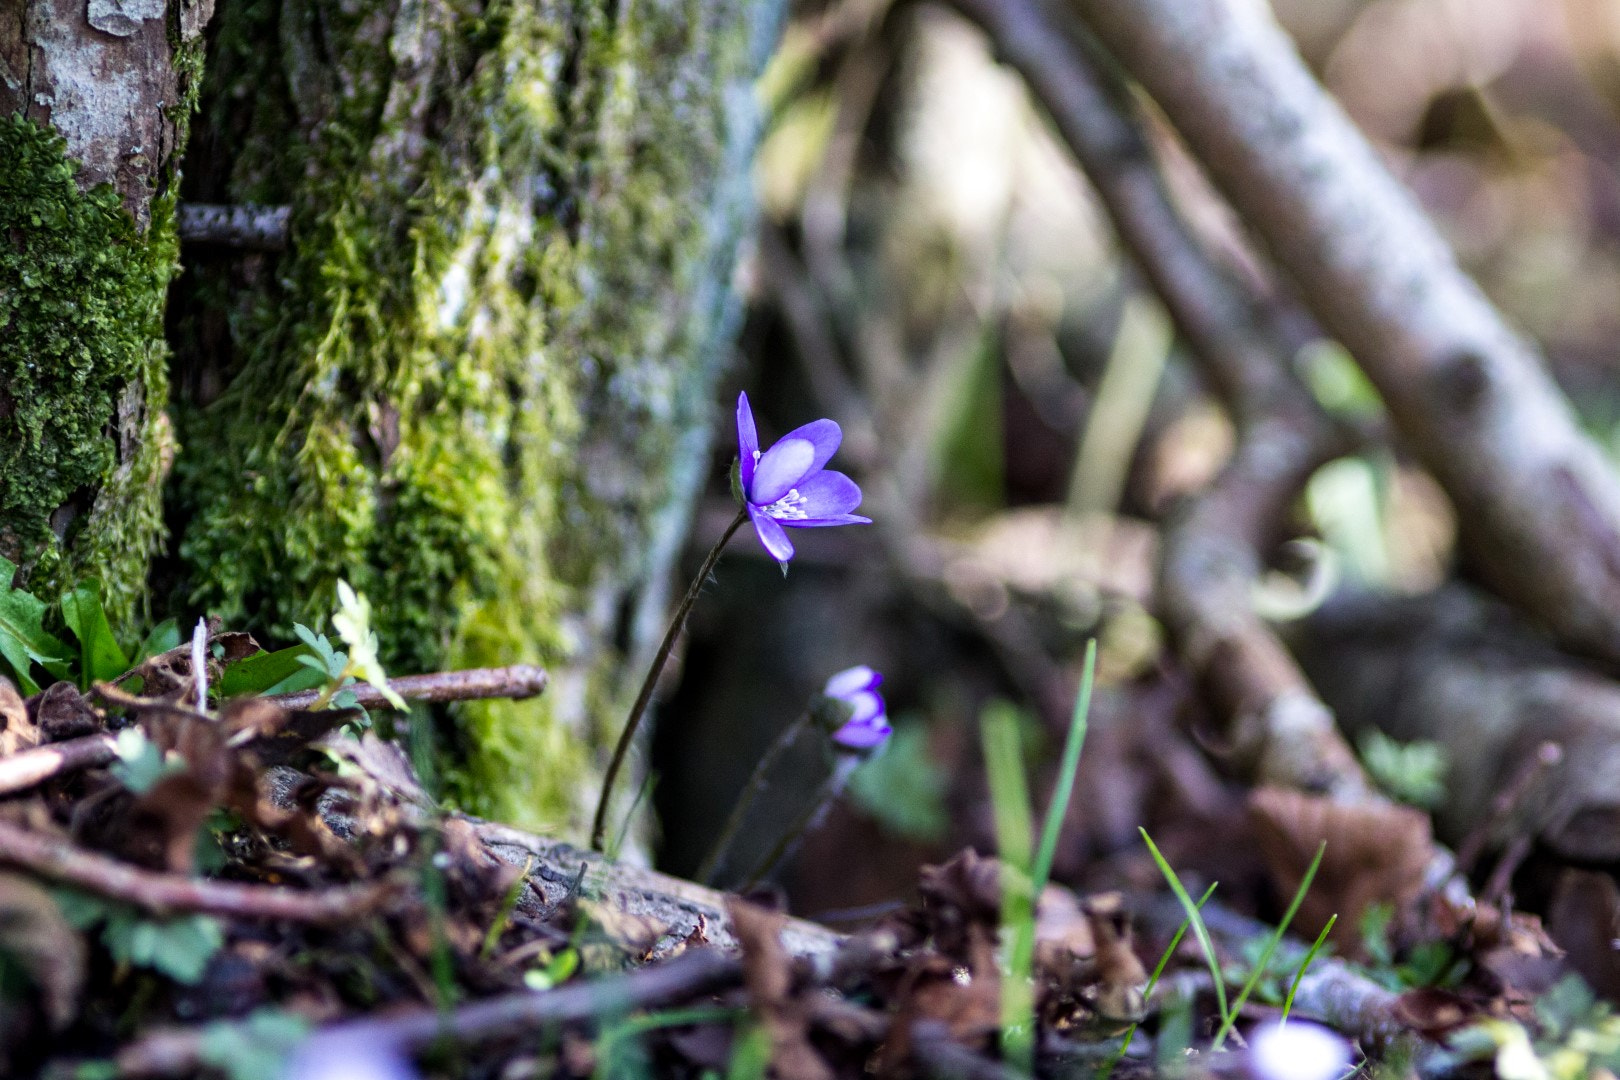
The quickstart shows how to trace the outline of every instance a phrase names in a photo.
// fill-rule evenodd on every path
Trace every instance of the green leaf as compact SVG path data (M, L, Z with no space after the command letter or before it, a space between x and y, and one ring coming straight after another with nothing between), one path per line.
M277 1080L281 1075L288 1056L309 1034L311 1027L308 1021L294 1014L273 1008L262 1008L252 1013L245 1022L216 1022L204 1028L199 1055L204 1063L219 1070L232 1080Z
M339 607L332 620L334 627L349 648L348 670L372 685L394 709L403 712L408 710L404 700L391 688L378 656L379 648L378 637L369 624L371 610L369 601L355 592L347 582L340 579L337 584Z
M156 624L139 647L137 660L143 660L169 651L179 646L181 640L177 620L172 617Z
M60 599L63 618L80 643L80 684L86 688L95 683L115 679L130 668L130 662L115 637L106 616L101 599L101 581L92 577L80 582L75 588L63 594Z
M64 644L44 630L42 620L47 605L28 592L10 587L18 567L4 557L0 557L0 654L10 665L24 694L38 693L39 686L30 676L31 662L37 662L59 678L67 678L69 651Z
M223 698L305 689L320 685L326 674L324 665L307 645L299 645L272 652L261 651L227 666L218 684L218 694ZM279 685L298 675L305 685L283 688ZM310 661L321 665L314 673L306 673L305 664Z
M116 961L157 971L182 984L193 985L200 980L209 962L224 943L223 929L217 918L201 915L189 915L160 920L146 918L129 909L122 909L110 915L101 937Z
M897 725L885 751L861 764L851 778L849 790L852 801L887 831L899 837L929 842L942 840L949 828L949 815L945 802L949 779L930 753L926 728L918 722Z
M116 779L132 793L142 794L149 790L163 777L184 767L180 763L167 761L157 746L146 737L141 729L133 727L120 730L115 740L119 760L113 763L110 770Z

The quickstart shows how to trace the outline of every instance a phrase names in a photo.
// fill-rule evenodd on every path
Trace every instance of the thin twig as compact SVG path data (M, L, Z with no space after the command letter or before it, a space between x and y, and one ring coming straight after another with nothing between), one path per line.
M210 244L235 249L257 251L281 251L287 248L291 209L287 206L225 205L183 203L177 208L176 223L180 241L190 244Z
M161 915L184 911L231 917L288 921L325 925L353 922L375 911L392 891L384 885L334 886L306 892L280 887L188 878L148 870L74 847L69 841L0 821L0 864L22 868L56 882L69 885Z
M613 786L654 692L659 677L697 599L730 539L749 518L744 508L739 511L707 556L674 615L645 678L615 747L604 777L592 827L591 846L593 850L603 851L608 811Z
M389 685L404 699L432 703L498 698L525 699L539 695L547 686L548 676L543 669L530 665L513 665L504 667L470 669L390 678ZM266 699L286 708L295 710L308 708L318 699L319 690L307 690L272 696ZM360 706L369 709L387 705L380 690L363 681L344 688L354 693Z
M100 767L117 759L116 743L113 736L100 733L32 748L0 759L0 796L10 795L29 788L57 776L82 769Z
M738 981L741 962L714 950L694 949L669 962L640 969L624 975L593 978L549 991L512 993L468 1004L447 1012L431 1008L419 1008L379 1018L338 1023L317 1031L300 1051L306 1055L318 1052L323 1042L337 1049L395 1047L405 1051L422 1050L443 1040L464 1045L533 1035L546 1028L671 1004L711 993ZM182 1029L152 1034L125 1048L114 1059L120 1076L134 1080L193 1075L204 1065L204 1043L220 1038L217 1030Z

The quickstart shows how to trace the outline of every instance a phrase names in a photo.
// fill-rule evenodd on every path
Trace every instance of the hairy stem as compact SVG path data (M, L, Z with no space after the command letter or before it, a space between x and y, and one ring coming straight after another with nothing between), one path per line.
M747 510L742 508L709 552L681 602L651 664L614 750L604 777L592 827L591 844L593 850L603 851L606 828L606 819L613 786L651 699L658 679L688 618L695 601L726 546L736 532L747 520Z
M806 711L793 721L772 744L757 764L719 836L694 878L706 884L713 884L714 875L736 838L747 812L764 792L768 784L768 775L787 748L794 743L810 721L810 713Z

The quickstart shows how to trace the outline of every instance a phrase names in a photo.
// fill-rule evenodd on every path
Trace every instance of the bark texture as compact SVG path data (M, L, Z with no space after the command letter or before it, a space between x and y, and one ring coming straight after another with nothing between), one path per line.
M21 0L0 18L0 557L20 564L29 587L47 596L58 585L93 573L105 579L111 617L125 625L142 610L147 561L161 541L160 483L172 446L163 410L167 381L161 312L174 261L175 174L196 84L202 33L212 0Z
M1400 432L1455 502L1463 538L1498 591L1553 628L1564 642L1611 661L1620 659L1620 486L1598 447L1584 435L1533 347L1511 329L1457 264L1441 237L1340 109L1314 80L1263 5L1242 0L1071 0L1071 6L1161 107L1225 195L1293 280L1322 326L1348 347L1380 391Z
M285 253L214 253L186 280L175 410L184 445L172 501L189 602L283 636L294 622L321 624L340 576L374 598L384 644L398 670L540 662L553 678L540 699L464 706L451 782L463 805L506 821L576 823L599 774L595 753L621 720L632 668L661 629L671 563L705 466L714 391L735 314L730 274L749 211L749 163L760 125L752 84L774 39L778 5L754 0L485 2L291 0L229 5L212 46L187 195L203 202L291 207Z

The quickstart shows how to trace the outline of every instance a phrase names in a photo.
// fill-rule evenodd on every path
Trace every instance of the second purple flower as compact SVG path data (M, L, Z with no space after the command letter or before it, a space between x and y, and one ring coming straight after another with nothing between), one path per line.
M795 550L782 527L807 528L870 523L871 519L851 513L862 501L860 489L847 475L824 468L841 443L841 431L837 423L829 419L817 420L793 430L762 453L751 408L745 393L738 395L737 422L740 485L748 514L765 549L785 567Z

